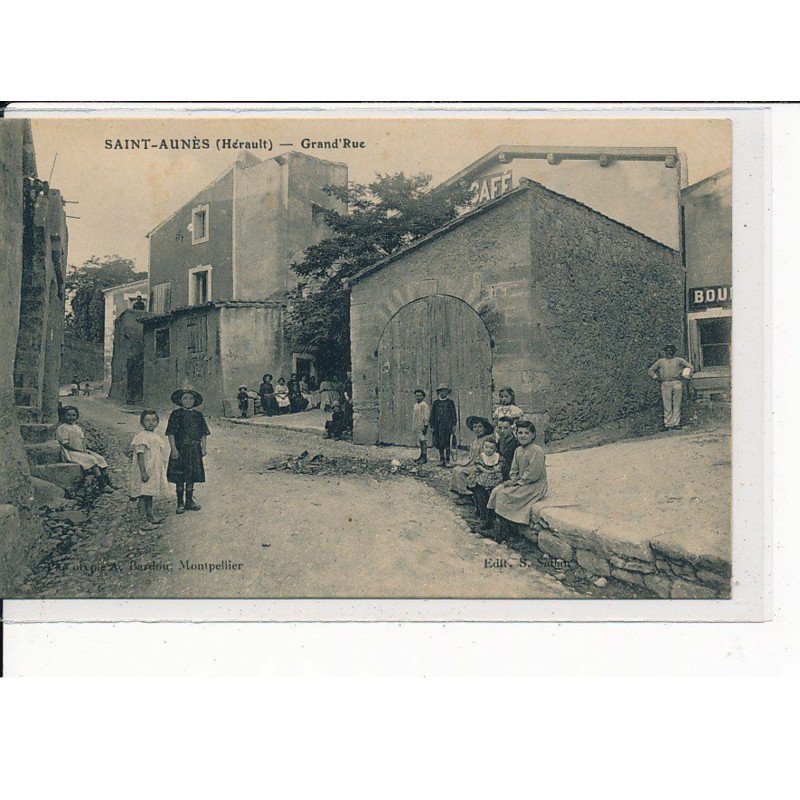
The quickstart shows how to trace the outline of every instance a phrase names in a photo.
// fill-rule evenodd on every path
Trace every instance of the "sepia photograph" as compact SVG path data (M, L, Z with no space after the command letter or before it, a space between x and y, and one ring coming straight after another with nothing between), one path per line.
M736 591L732 538L733 145L731 120L718 117L332 117L0 117L0 212L3 295L0 322L0 597L21 599L279 599L731 600Z

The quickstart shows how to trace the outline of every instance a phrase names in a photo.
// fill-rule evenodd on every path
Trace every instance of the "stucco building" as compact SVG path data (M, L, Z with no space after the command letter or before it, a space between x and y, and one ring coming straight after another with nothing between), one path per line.
M732 298L732 177L730 169L726 169L684 189L682 195L684 234L684 252L687 280L687 320L689 359L697 370L692 383L700 393L713 393L729 391L731 370Z
M493 397L504 384L515 388L518 402L538 423L547 438L557 438L659 403L659 393L645 371L666 341L681 341L684 317L684 276L679 251L586 205L523 177L518 185L485 202L411 246L361 272L351 280L351 325L355 442L413 444L410 427L414 388L421 387L431 396L438 382L446 381L452 388L460 419L459 435L465 439L464 423L469 414L491 415Z
M59 374L64 318L64 286L68 239L64 205L60 193L38 179L35 152L28 120L0 120L0 224L3 234L0 240L2 299L0 306L0 497L0 596L17 596L18 589L44 542L37 514L37 486L44 490L48 487L38 481L43 478L57 482L72 479L75 465L56 464L60 450L54 441L49 444L57 417Z
M114 337L116 321L124 311L132 309L138 298L142 297L146 306L149 294L149 280L145 278L140 280L110 287L103 290L104 300L104 332L103 355L103 379L105 388L109 391L112 381L112 362L114 350Z
M165 404L174 388L188 383L204 394L209 414L224 414L234 402L238 383L256 387L264 372L288 375L300 361L313 372L305 354L293 353L285 341L283 321L285 293L298 285L290 264L302 260L305 249L328 235L322 210L344 206L324 192L326 186L347 184L347 166L293 152L262 161L245 152L229 169L149 233L149 310L153 316L144 320L144 402L149 405Z

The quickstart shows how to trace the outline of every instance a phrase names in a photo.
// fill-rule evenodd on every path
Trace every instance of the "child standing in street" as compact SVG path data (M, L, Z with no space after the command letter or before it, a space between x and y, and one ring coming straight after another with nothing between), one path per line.
M97 489L105 493L113 493L114 487L108 473L109 466L103 456L86 448L84 431L77 423L79 412L76 406L69 405L64 407L62 412L64 421L56 429L55 436L61 446L62 459L66 462L75 463L81 466L84 476L90 472L95 478Z
M412 433L414 437L418 442L420 447L420 455L414 462L420 464L427 463L427 434L430 421L430 408L425 399L426 393L421 389L417 389L414 393L416 401L412 413Z
M430 425L432 429L434 445L440 453L440 467L451 467L452 452L451 450L453 433L457 424L457 412L453 400L449 397L451 390L446 384L442 383L436 389L438 397L432 404L430 420Z
M237 395L238 404L241 418L247 418L247 413L249 405L249 394L246 386L240 386Z
M195 407L202 404L203 399L199 392L189 389L179 389L172 393L171 401L180 407L171 412L166 429L171 448L170 458L167 473L167 480L176 485L177 503L177 513L181 515L185 511L198 511L202 507L195 503L193 498L194 484L205 481L203 458L206 454L206 438L210 433L203 414Z
M140 416L140 423L143 429L136 434L132 441L133 452L131 465L129 497L136 500L141 530L150 530L154 526L161 524L164 520L155 516L153 510L153 499L166 493L167 484L165 470L165 464L169 450L166 440L154 431L159 424L159 417L156 411L148 409L143 411Z

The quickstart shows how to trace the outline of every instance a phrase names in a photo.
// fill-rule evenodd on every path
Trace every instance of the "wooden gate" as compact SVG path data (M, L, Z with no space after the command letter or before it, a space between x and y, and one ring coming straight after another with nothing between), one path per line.
M442 381L450 386L459 417L457 432L459 444L470 441L464 424L469 415L491 416L492 371L490 338L484 323L471 306L455 297L435 294L413 302L401 309L389 322L380 340L379 349L380 376L379 385L379 438L381 442L413 446L417 444L411 433L411 415L414 402L413 391L420 387L426 392L429 405L436 398L435 389Z

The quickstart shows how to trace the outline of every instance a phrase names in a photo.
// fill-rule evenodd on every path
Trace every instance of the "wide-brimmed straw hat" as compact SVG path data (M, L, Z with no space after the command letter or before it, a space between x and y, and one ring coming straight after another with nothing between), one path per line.
M445 383L441 383L437 386L436 391L440 391L445 390L449 392L451 391L450 387Z
M202 405L203 399L202 394L192 389L185 388L183 389L179 389L173 392L170 397L172 403L179 406L181 405L181 399L184 394L191 394L194 399L194 406Z
M475 422L481 422L483 425L485 430L490 434L494 432L494 426L486 417L480 416L474 415L476 416L468 416L466 422L467 428L472 429Z

